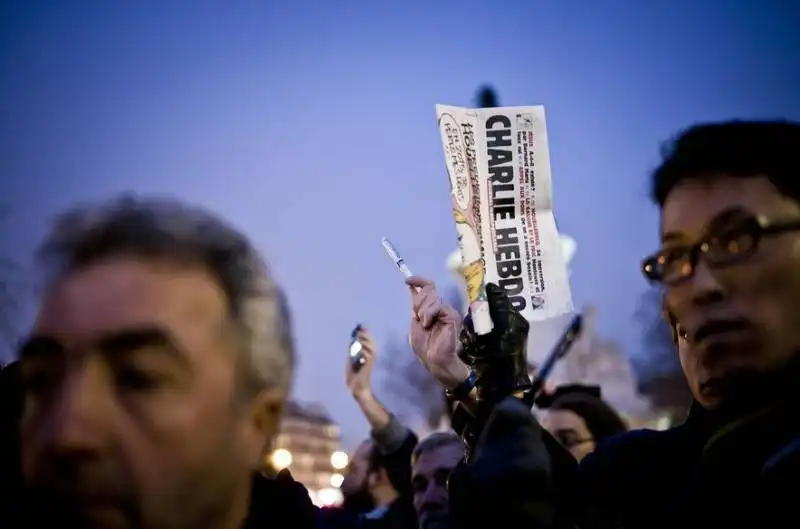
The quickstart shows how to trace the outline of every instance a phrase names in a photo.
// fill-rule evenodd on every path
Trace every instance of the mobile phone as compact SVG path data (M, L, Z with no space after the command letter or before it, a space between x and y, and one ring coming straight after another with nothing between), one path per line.
M351 341L349 347L349 356L354 373L358 373L366 363L366 359L362 345L358 339L358 334L362 327L359 323L353 330L351 334Z

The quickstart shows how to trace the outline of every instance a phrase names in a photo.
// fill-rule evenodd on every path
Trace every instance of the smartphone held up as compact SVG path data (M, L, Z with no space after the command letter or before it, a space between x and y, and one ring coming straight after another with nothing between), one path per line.
M353 330L351 334L351 341L349 347L349 356L353 372L358 373L363 368L366 363L366 358L363 346L358 339L358 333L361 331L362 327L359 323Z

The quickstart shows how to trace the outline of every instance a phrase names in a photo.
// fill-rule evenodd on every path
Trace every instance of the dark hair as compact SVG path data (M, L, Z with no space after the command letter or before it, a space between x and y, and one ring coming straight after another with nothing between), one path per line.
M537 401L538 405L547 409L569 411L579 416L586 424L595 441L598 442L610 437L626 432L628 428L624 421L609 404L602 399L600 388L596 386L575 384L559 386L551 396L542 402Z
M699 179L719 176L746 177L766 176L775 187L784 195L800 202L800 123L780 120L766 121L753 121L736 120L723 122L698 124L683 131L662 147L662 162L652 175L651 188L651 199L662 208L672 188L686 179Z
M370 447L368 454L367 461L367 472L376 472L382 469L386 469L386 457L381 451L379 447L373 442Z
M21 484L19 450L19 424L23 410L24 399L19 362L15 361L0 368L0 490L6 491L3 505L13 505L8 496L15 494L20 490Z

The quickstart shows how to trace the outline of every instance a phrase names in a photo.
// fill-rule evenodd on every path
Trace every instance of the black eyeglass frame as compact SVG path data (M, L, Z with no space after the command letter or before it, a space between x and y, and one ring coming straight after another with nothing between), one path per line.
M687 248L690 268L688 272L672 280L666 280L664 274L659 271L659 261L665 252L663 249L643 259L641 263L641 270L646 279L652 284L674 285L690 279L693 275L702 254L709 267L718 268L731 265L747 260L757 251L762 237L800 230L800 218L786 219L769 219L764 216L750 216L740 220L740 225L727 232L739 231L739 236L748 235L752 238L752 244L743 252L729 254L725 259L708 259L707 255L712 248L713 240L718 237L718 233L707 233L697 242Z

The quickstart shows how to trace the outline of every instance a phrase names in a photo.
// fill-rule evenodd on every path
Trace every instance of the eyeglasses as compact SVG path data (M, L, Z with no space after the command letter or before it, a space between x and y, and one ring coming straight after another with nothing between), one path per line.
M705 236L693 245L682 245L665 248L643 260L641 267L646 279L652 283L660 283L673 286L692 277L701 256L709 267L718 268L742 262L755 253L762 237L800 230L800 218L779 220L771 220L761 216L755 216L743 210L732 210L711 222Z

